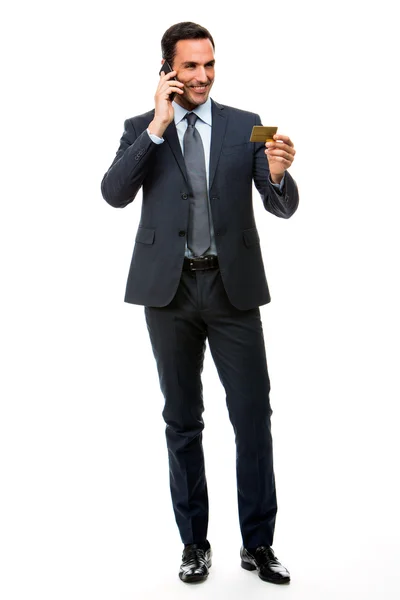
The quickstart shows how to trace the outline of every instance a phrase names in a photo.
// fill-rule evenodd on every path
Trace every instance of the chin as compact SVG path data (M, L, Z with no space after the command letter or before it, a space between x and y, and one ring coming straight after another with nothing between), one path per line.
M196 95L197 96L193 96L191 95L188 99L188 100L191 104L200 105L204 103L208 100L209 94L208 92L206 95L200 97Z

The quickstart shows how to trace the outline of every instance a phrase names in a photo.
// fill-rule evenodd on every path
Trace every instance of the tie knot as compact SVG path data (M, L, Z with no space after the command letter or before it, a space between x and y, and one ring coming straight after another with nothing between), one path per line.
M195 113L191 112L189 113L188 111L185 116L188 122L188 126L194 126L198 117L197 116Z

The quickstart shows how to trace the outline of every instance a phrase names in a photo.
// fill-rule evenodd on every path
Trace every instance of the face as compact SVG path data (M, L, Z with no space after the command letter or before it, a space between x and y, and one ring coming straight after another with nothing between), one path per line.
M179 40L176 45L176 53L172 67L177 73L177 79L184 84L184 94L176 94L174 100L187 110L191 110L207 101L215 76L215 63L213 47L209 39Z

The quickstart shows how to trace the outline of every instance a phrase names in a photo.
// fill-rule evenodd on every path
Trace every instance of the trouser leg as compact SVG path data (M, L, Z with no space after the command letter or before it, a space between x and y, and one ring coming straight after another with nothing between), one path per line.
M260 312L258 308L242 312L230 304L219 276L214 285L215 288L220 287L218 300L208 312L205 321L207 325L210 349L222 383L225 389L229 417L235 431L238 502L239 518L244 547L255 547L259 545L272 545L277 507L274 471L273 466L273 453L270 417L272 413L269 397L270 387Z
M204 410L201 376L205 349L206 332L192 297L196 291L196 281L190 273L185 273L174 299L170 305L161 308L145 307L146 320L159 375L160 385L165 401L163 416L166 423L166 437L168 452L171 496L175 517L183 544L203 542L207 538L208 516L208 498L202 442L202 432L204 425L202 414Z

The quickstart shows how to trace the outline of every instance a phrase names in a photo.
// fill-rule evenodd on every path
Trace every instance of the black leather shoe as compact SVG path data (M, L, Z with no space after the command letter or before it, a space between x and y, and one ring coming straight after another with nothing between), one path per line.
M242 546L240 553L241 559L241 567L247 570L252 571L257 569L259 577L265 581L278 584L290 582L290 574L288 571L278 560L270 546L260 546L253 550L246 549Z
M210 544L207 542L204 544L191 544L186 546L183 551L182 558L182 562L179 573L179 576L182 581L188 583L204 581L208 576L212 561L212 552Z

